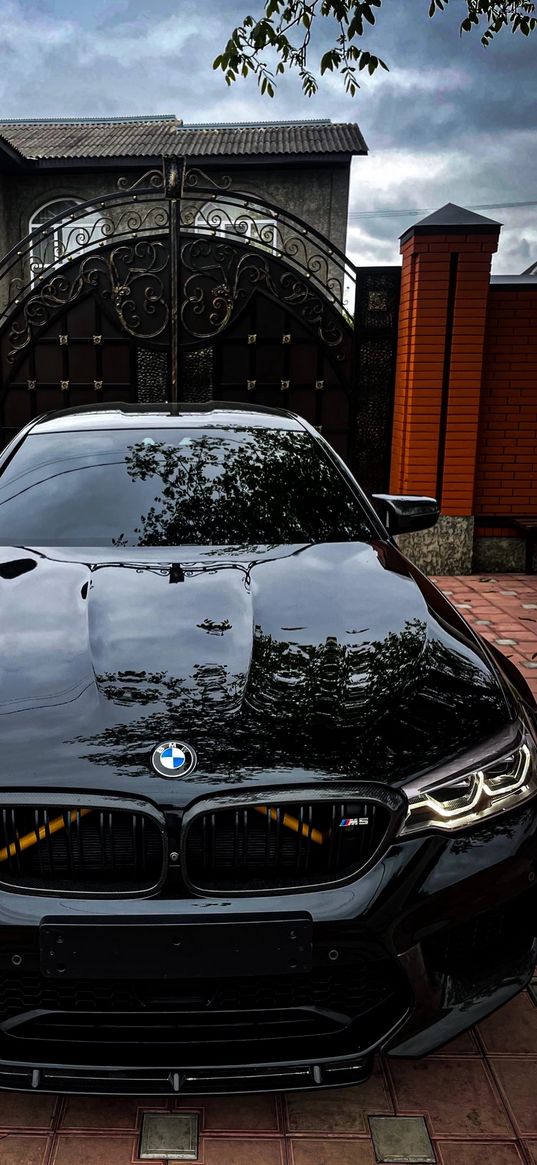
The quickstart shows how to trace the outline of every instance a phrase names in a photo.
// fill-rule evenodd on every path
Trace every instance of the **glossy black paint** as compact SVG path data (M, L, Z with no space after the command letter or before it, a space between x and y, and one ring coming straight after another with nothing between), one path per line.
M401 555L392 545L341 544L253 549L247 554L190 549L178 555L185 581L170 585L170 565L159 551L97 552L84 561L74 552L29 549L17 564L26 568L15 578L0 577L5 631L0 713L9 713L1 729L4 768L37 787L101 788L140 795L185 806L192 798L223 787L313 779L332 781L336 775L397 782L485 740L512 717L509 700L476 641L429 607ZM195 747L198 767L180 782L159 777L147 762L154 747L175 734ZM0 548L0 569L12 573L20 550ZM31 757L39 753L39 766L21 767L21 734Z
M391 535L427 529L435 525L439 517L439 506L436 499L417 496L404 496L385 494L373 494L372 501L382 521Z
M371 541L309 545L80 548L0 546L0 742L1 754L0 793L29 790L141 798L177 818L197 800L248 791L257 796L280 787L329 788L346 781L375 782L398 789L421 773L460 771L517 742L521 709L535 719L535 704L524 679L477 636L447 599L402 555L342 463L304 422L266 410L252 410L264 425L305 425L341 473L372 526ZM379 1043L393 1054L421 1054L446 1041L522 989L531 974L537 930L535 892L525 912L529 922L519 945L487 952L487 969L469 948L465 984L455 989L448 966L437 966L427 944L503 906L514 914L534 885L537 868L537 822L534 802L518 809L458 835L394 838L378 861L353 882L320 890L242 897L209 895L101 901L0 892L0 976L12 973L11 954L51 913L56 920L111 919L119 909L125 920L224 919L303 912L310 917L321 962L342 931L379 943L397 963L407 1002L390 1029L369 1038L353 1029L343 1037L267 1045L203 1059L202 1051L147 1047L123 1051L112 1045L82 1053L62 1044L55 1060L25 1041L28 1063L41 1074L35 1087L118 1091L141 1069L211 1069L221 1090L248 1089L248 1066L271 1065L270 1087L289 1087L289 1067L327 1066L298 1085L339 1083L327 1065L349 1069L361 1056L359 1072ZM157 743L176 738L194 746L198 767L183 779L159 777L149 762ZM21 1056L19 1045L0 1022L0 1086L15 1087L10 1065ZM65 433L78 424L107 428L108 413L85 411L62 419ZM48 1066L78 1064L79 1076L58 1084ZM229 425L243 419L241 413L213 406L212 414ZM85 1064L116 1070L97 1086ZM37 967L33 938L24 962L27 973ZM166 411L152 410L143 423L163 425ZM114 425L133 423L123 405ZM182 410L173 409L168 423L177 425ZM8 447L0 467L14 454Z

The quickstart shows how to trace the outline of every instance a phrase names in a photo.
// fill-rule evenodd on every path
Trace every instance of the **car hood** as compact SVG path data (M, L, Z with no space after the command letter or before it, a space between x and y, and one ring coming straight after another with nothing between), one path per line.
M340 543L311 546L235 549L128 550L0 549L1 643L0 688L0 740L2 752L2 786L134 792L170 805L222 787L367 778L395 783L492 735L510 716L500 683L471 631L445 599L389 544ZM152 771L150 759L155 746L174 738L195 748L199 765L189 776L167 780Z

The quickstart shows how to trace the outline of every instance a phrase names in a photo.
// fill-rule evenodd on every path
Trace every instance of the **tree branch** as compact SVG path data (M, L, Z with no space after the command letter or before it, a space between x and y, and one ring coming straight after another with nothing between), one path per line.
M334 41L320 59L318 70L321 77L327 72L338 72L342 77L345 90L352 97L360 87L355 74L366 69L371 75L379 68L389 68L384 61L359 44L366 32L366 26L374 27L382 0L264 0L262 15L247 15L241 25L234 29L223 51L214 59L213 68L222 70L227 84L231 85L240 77L255 76L261 93L273 98L276 87L276 76L294 70L298 71L304 93L309 97L317 92L319 83L315 72L310 69L308 61L313 29L327 26L334 29ZM480 38L486 48L496 36L505 29L528 36L537 28L536 4L531 0L453 0L465 12L460 24L460 35L486 25ZM450 0L428 0L429 18L445 10ZM262 56L266 49L275 57L275 65L272 70Z

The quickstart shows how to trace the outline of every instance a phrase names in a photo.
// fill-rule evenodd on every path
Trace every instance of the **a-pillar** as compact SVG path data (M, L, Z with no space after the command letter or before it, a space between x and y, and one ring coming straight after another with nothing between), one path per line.
M497 222L449 203L409 228L401 237L402 271L390 488L392 493L429 495L439 499L442 514L436 529L401 538L401 548L425 570L440 573L467 573L471 568L473 536L473 507L482 367L492 254L496 251L501 227Z

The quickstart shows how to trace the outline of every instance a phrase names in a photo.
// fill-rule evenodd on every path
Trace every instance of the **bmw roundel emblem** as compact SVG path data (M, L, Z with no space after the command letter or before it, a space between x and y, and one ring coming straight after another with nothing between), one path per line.
M188 775L195 767L197 763L197 757L193 748L185 743L177 741L170 741L160 744L153 752L151 760L155 772L166 778L180 777Z

